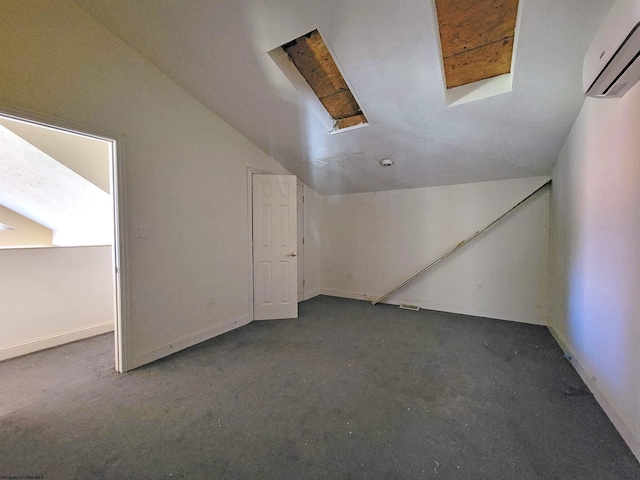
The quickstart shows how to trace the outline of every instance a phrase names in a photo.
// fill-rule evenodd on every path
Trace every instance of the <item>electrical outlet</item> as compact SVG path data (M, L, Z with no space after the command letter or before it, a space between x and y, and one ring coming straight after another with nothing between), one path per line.
M478 290L482 290L483 288L483 284L482 282L478 282L477 286Z
M149 227L146 225L139 225L135 227L135 232L134 236L138 238L147 238L149 235Z
M353 274L350 272L348 272L347 275L347 279L349 280L353 280Z
M215 295L211 295L209 298L208 307L211 308L215 306L216 300Z

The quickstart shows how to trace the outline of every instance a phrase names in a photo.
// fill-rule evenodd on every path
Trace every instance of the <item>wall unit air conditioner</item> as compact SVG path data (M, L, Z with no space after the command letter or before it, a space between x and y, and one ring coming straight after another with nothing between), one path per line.
M583 84L586 95L594 97L621 97L637 83L640 79L640 0L617 0L614 4L595 37L585 56L583 67Z

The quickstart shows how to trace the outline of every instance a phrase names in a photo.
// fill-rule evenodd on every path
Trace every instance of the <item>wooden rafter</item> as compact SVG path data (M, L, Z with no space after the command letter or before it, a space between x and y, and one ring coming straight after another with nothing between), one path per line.
M336 123L336 128L339 129L367 122L367 121L325 44L317 29L282 46L284 50Z

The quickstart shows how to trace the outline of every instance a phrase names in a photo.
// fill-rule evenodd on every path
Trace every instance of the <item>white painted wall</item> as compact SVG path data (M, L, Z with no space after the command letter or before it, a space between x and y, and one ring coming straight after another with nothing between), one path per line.
M0 230L0 247L31 246L48 246L52 245L53 231L1 205L0 206L0 222L14 229L12 230Z
M250 284L249 229L247 218L246 166L276 173L287 173L284 169L88 15L73 2L66 0L8 0L3 2L0 25L0 106L34 112L118 135L124 155L126 223L123 227L129 234L123 245L127 259L125 270L129 299L127 315L129 330L128 369L149 362L250 320L249 288ZM138 225L148 225L149 237L139 238L132 236Z
M530 178L449 186L323 197L322 234L322 291L326 294L355 298L374 299L422 268L508 210L547 181L547 177ZM540 324L545 324L547 311L548 239L548 190L544 190L503 221L411 284L391 296L386 302L394 304L405 303L416 304L424 308Z
M25 354L110 331L114 329L114 283L112 271L112 252L110 246L80 247L4 249L0 250L0 340L0 360Z
M564 349L572 355L574 365L636 455L640 460L640 155L640 86L636 86L620 99L595 99L587 98L567 140L553 172L551 258L552 285L551 292L550 327Z
M304 252L304 269L305 285L304 292L305 300L312 298L320 294L321 286L321 241L320 222L322 203L322 197L305 185L304 190L304 235L305 239Z

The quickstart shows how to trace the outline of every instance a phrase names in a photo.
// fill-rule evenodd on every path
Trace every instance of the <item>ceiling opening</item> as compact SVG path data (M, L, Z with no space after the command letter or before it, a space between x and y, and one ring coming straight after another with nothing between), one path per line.
M511 69L518 6L519 0L435 0L438 20L446 84L447 90L509 73Z
M317 29L281 46L297 69L316 95L333 120L334 131L367 124L367 120L354 96L341 73L328 48Z

